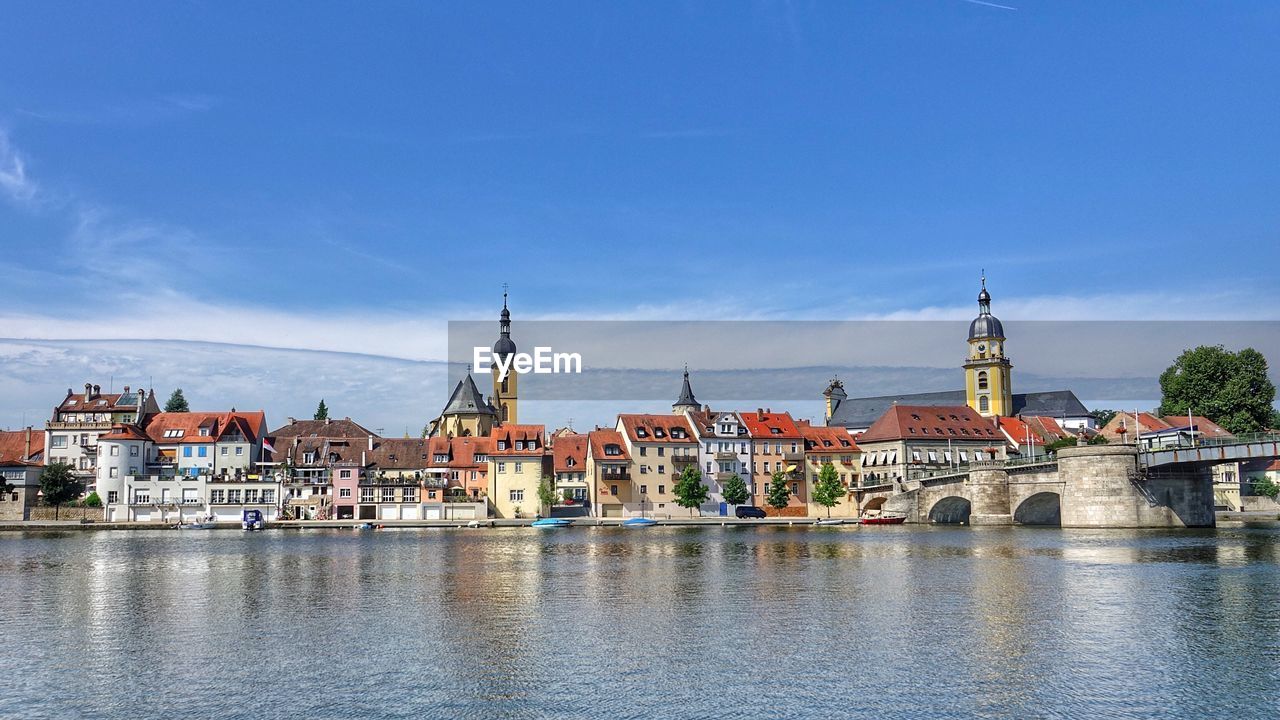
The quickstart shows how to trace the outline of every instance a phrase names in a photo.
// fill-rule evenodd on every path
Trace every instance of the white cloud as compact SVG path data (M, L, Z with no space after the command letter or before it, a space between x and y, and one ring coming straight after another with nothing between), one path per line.
M13 200L23 202L31 201L37 193L37 184L27 176L24 159L21 155L12 145L8 135L4 130L0 130L0 189Z

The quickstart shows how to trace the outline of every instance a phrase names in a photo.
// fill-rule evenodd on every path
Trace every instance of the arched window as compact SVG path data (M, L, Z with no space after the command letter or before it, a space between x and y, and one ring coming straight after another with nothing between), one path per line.
M509 417L509 406L505 402L502 406L502 418L503 422L507 422Z
M989 388L988 375L986 371L980 371L977 376L977 389L981 390L985 390Z
M981 413L985 413L989 411L989 400L987 396L983 396L979 398L979 410Z
M504 395L508 392L509 388L509 384L510 374L504 376L501 383L501 391Z

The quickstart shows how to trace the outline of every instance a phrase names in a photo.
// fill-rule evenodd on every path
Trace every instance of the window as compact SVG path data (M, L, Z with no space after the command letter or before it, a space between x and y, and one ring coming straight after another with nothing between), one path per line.
M524 493L523 489L511 489L510 492L510 502L514 503L518 503L523 502L524 498Z
M415 487L405 487L402 492L402 501L408 503L417 502L418 489Z
M183 448L183 457L192 457L192 448L188 446Z
M928 451L928 458L930 463L937 463L938 459L937 452L932 450Z
M985 455L984 451L979 450L974 452L974 458L976 462L981 462L985 460Z
M663 465L658 465L657 468L657 473L660 474L665 474L665 466Z
M666 449L662 446L658 446L657 449L657 455L660 457L664 456L664 451Z
M977 376L977 388L980 390L987 390L989 386L988 375L986 371L980 371Z
M798 496L798 483L793 482L791 486L791 493Z
M381 501L385 503L395 502L395 489L392 487L384 487L381 491Z
M348 479L352 477L352 471L348 469L344 469L339 471L339 477L342 479Z
M109 470L109 475L112 479L118 477L118 467L110 467Z
M135 490L135 503L140 504L145 504L150 503L150 495L149 490Z
M618 485L615 484L610 486L610 494L616 496L618 495Z
M129 471L129 475L133 475L134 476L138 475L138 470L136 466L130 466Z
M118 499L119 495L118 491L108 491L108 496L107 500L108 504L114 504L118 503Z
M642 456L647 456L647 447L645 446L640 446L639 449L639 455Z
M374 501L374 488L365 487L361 488L360 497L360 502L370 503Z
M497 449L502 451L507 449L507 442L504 440L499 440L497 443Z
M658 485L658 494L662 495L666 493L665 485Z
M498 473L504 473L506 468L505 462L498 462L496 468Z
M119 446L115 444L111 444L110 447L109 455L114 457L119 455Z
M514 444L515 450L524 450L524 445L523 441L517 440Z
M918 450L912 450L912 461L917 463L921 461L921 452Z
M646 465L640 465L639 470L640 474L647 474L648 472L648 466Z
M208 448L206 446L202 446L197 450L199 450L198 455L202 458L207 457L208 452Z
M267 504L274 504L275 500L275 489L263 489L261 495L262 503Z
M211 491L210 498L210 502L214 504L221 504L225 502L225 491L221 489L216 489Z
M647 485L642 484L640 487L640 493L643 494L647 494Z
M249 488L244 491L246 504L257 504L258 498L259 490L255 488Z
M241 504L241 490L237 489L228 490L227 498L228 496L228 503L235 504Z
M51 449L55 448L62 449L67 447L67 436L63 435L52 435L50 445Z
M351 488L339 488L339 498L351 498L352 494Z
M164 432L163 437L168 438L178 438L184 436L184 430L178 429L169 429Z
M522 462L514 462L514 473L521 473L523 464Z
M205 427L201 427L198 432L199 436L203 437L207 437L211 434L209 428Z
M979 412L985 413L989 411L989 400L987 396L983 396L979 398Z
M137 457L139 454L139 447L135 445L131 445L130 448L130 453L129 453L131 457Z
M229 448L225 446L224 446L220 448L220 454L225 457L229 454Z

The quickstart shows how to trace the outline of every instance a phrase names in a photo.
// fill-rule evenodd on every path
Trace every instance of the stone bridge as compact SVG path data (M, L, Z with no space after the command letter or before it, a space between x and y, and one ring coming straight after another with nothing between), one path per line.
M1210 461L1166 463L1151 468L1139 464L1139 452L1132 444L1067 447L1058 452L1056 460L1023 464L989 463L974 465L961 472L909 481L902 487L871 490L859 502L864 509L878 507L889 513L905 513L909 522L954 523L980 525L1036 524L1069 527L1211 527L1216 523Z

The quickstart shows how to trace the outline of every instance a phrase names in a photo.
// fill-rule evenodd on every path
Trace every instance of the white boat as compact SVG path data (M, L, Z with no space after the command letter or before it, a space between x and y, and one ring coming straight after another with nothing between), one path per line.
M216 526L215 522L206 520L198 520L195 521L179 524L178 528L185 530L199 530L212 529Z
M247 531L263 529L265 523L261 511L256 509L245 509L242 514L242 529Z
M835 526L844 524L844 520L837 518L818 519L814 524L820 526Z

